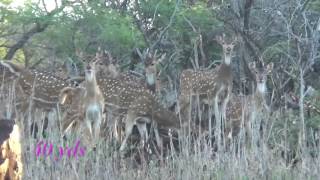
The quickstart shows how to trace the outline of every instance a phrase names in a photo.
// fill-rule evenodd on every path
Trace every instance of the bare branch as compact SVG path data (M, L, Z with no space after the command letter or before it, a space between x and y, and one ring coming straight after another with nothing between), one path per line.
M34 35L38 33L40 33L46 30L46 28L50 25L51 21L49 21L42 24L36 21L36 25L31 28L28 32L24 33L20 39L13 45L12 46L7 53L4 58L6 60L11 60L15 54L17 50L21 49L28 41ZM66 2L62 1L62 5L60 8L56 9L55 9L47 14L48 19L49 18L62 11L67 4Z
M46 5L45 0L42 0L42 3L44 8L47 13L49 13L49 11L47 9Z
M168 24L160 33L159 37L156 42L155 42L151 45L150 50L153 50L159 42L161 42L162 39L164 35L171 26L173 22L175 16L178 10L179 6L180 0L177 0L174 11L170 18L170 20Z

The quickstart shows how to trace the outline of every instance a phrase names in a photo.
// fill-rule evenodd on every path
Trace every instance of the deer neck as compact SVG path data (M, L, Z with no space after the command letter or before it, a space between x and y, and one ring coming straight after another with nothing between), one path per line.
M223 62L220 66L220 67L217 74L218 74L220 80L226 82L232 81L232 73L231 66L224 63Z
M98 86L95 75L91 80L86 80L86 91L88 96L96 96L98 94L99 90Z
M223 64L228 65L226 66L230 66L231 62L231 55L229 55L225 54L224 56L224 60Z
M156 78L154 74L150 73L152 74L146 74L146 77L147 87L153 91L155 91Z
M265 96L265 85L263 86L258 84L255 92L253 98L254 104L257 109L262 109L267 108L268 110L268 107L266 103ZM262 90L264 91L261 91Z

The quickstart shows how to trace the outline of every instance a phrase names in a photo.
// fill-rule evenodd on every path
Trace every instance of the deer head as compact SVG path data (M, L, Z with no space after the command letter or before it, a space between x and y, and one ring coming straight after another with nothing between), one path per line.
M95 71L96 73L95 67L96 61L95 61L93 62L92 62L86 65L85 70L85 78L88 83L88 81L90 82L95 80Z
M256 82L257 88L256 86L257 90L256 91L262 94L264 94L266 91L266 87L267 75L270 74L273 68L273 63L269 63L266 67L262 61L261 62L261 67L257 67L256 62L253 62L249 64L249 68L253 74Z
M222 36L218 36L216 37L216 41L221 45L223 49L224 63L228 65L230 65L233 51L234 47L238 41L238 36L235 37L231 42L226 40L226 37L224 33Z
M99 47L98 51L96 53L95 57L89 56L88 54L86 59L92 59L92 61L96 61L95 66L97 74L95 74L99 77L107 77L116 78L119 76L120 72L119 64L117 62L112 56L110 52L105 50L104 51ZM82 53L78 53L80 58L82 55L83 57L83 51ZM85 61L84 58L83 61ZM88 65L90 63L89 61Z
M159 73L157 70L157 65L161 63L164 59L166 55L167 54L163 54L160 58L160 56L157 56L157 52L156 50L154 54L148 53L146 56L145 63L144 61L145 67L145 74L146 78L147 86L154 91L155 91L156 87L155 87L157 82Z

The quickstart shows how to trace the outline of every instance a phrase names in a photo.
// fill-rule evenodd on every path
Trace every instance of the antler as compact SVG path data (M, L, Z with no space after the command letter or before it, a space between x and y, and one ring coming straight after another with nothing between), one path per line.
M96 62L102 61L104 55L104 51L102 51L100 46L99 46L95 56L92 60L93 63L98 63Z

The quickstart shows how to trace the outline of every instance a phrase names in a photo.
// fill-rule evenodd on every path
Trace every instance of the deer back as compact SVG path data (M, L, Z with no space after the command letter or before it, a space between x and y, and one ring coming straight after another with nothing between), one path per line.
M204 94L210 92L214 87L214 81L216 76L215 74L216 70L208 70L196 71L188 69L189 70L185 70L181 73L180 80L180 85L181 93L184 94L197 93Z

